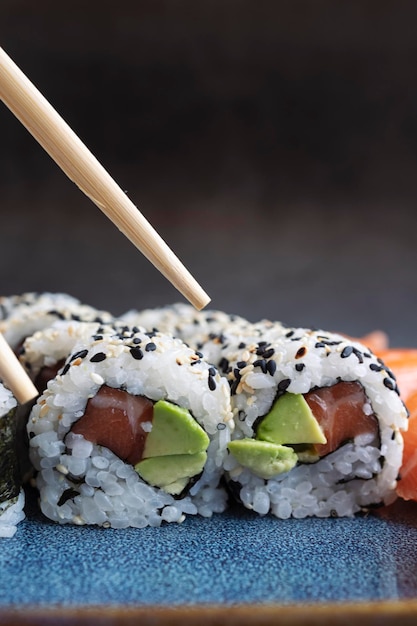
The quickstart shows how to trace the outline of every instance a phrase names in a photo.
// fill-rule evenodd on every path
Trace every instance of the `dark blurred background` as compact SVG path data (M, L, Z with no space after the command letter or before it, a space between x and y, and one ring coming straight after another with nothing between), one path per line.
M0 43L74 129L213 298L210 307L237 313L253 320L266 317L290 324L320 327L360 335L378 327L388 332L393 344L417 346L417 36L417 2L239 0L99 1L0 0ZM178 293L86 197L65 176L3 104L0 108L0 292L6 295L34 290L68 292L88 303L115 313L184 300Z

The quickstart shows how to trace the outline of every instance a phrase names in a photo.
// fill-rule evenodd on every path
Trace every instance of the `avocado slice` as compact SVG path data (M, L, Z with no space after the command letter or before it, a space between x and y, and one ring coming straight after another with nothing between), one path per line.
M228 448L231 453L242 466L250 469L253 473L262 478L267 479L290 470L296 465L298 458L296 454L292 448L281 445L253 439L245 438L246 439L234 440L228 444Z
M277 444L323 444L327 442L326 438L319 424L306 401L301 394L284 393L274 404L270 412L263 418L258 427L256 435L256 439Z
M135 469L141 478L153 486L159 487L171 495L179 495L186 486L191 478L201 473L207 460L207 454L203 451L193 454L184 454L155 457L144 459L135 465Z
M193 417L188 410L165 400L155 402L152 423L152 429L147 435L142 456L143 459L171 455L192 455L206 450L209 444L209 437Z

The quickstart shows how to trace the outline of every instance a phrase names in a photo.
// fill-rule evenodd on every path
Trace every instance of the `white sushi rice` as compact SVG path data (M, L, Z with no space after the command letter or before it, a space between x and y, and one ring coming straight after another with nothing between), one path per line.
M58 319L79 320L90 322L98 321L107 322L113 321L113 317L108 311L99 311L93 307L83 303L69 295L60 293L45 293L28 298L10 308L6 317L0 320L0 331L13 349L17 348L24 339L37 331L48 327Z
M100 322L86 322L74 320L57 320L47 327L37 331L27 337L24 342L18 358L33 380L35 379L43 367L52 367L64 359L66 359L73 349L76 344L89 341L92 336L98 333L110 333L114 332L114 327Z
M363 345L333 333L298 328L289 330L277 341L249 344L243 348L229 345L224 346L225 372L232 386L232 404L236 421L235 438L253 437L255 421L268 413L280 390L296 394L304 394L317 387L328 387L340 381L359 381L364 389L368 400L363 409L366 414L374 413L379 423L380 445L360 436L314 463L300 463L289 471L267 480L260 478L247 469L240 466L231 453L224 464L229 478L240 492L239 497L245 506L261 514L272 513L278 517L337 516L351 515L372 505L392 502L396 497L396 483L402 459L403 442L401 432L407 429L407 411L400 398L393 374ZM272 369L268 364L269 360L274 362ZM262 371L268 365L270 371Z
M17 402L13 395L11 391L7 388L0 382L0 419L9 412L9 411L17 406Z
M180 338L192 348L196 349L208 340L210 336L220 334L226 330L230 332L245 332L247 328L252 328L252 324L243 317L218 310L205 309L201 311L186 303L175 303L167 306L139 311L132 309L118 319L130 325L139 325L149 330L156 329L161 332L168 333Z
M17 529L17 524L25 518L24 510L25 498L23 489L22 488L17 496L0 502L0 537L7 538L13 537ZM12 393L4 385L0 383L0 432L4 427L2 424L3 419L10 411L16 407L17 403ZM2 479L0 475L0 484Z
M73 350L83 357L74 358L74 353L67 361L67 367L52 381L33 409L28 424L31 459L38 473L36 481L40 494L41 509L46 516L60 523L91 524L112 528L158 526L163 522L182 522L186 514L208 516L226 509L227 495L220 483L223 465L233 425L228 383L213 368L180 340L161 333L127 332L114 336L104 336L89 343L78 344ZM209 435L208 459L202 474L186 496L178 499L144 482L131 465L122 461L109 449L86 441L83 436L70 432L72 425L83 415L87 401L96 394L103 384L155 400L166 399L188 409ZM143 350L141 359L132 358L131 350L139 347ZM96 354L106 354L105 360L93 362ZM64 493L74 490L66 501Z
M23 489L21 489L18 496L14 498L1 503L0 504L0 538L10 538L14 536L17 530L17 525L25 519L24 507L25 503L25 494Z

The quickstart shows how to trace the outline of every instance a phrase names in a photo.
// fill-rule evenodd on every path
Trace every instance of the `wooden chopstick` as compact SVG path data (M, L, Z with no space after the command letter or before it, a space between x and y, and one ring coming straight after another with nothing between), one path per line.
M107 216L145 256L197 309L201 309L211 301L209 297L146 219L73 131L1 47L0 49L0 98L66 174Z
M11 390L19 403L24 404L32 400L38 396L38 392L25 370L9 345L2 334L0 332L0 380L4 381L9 389Z

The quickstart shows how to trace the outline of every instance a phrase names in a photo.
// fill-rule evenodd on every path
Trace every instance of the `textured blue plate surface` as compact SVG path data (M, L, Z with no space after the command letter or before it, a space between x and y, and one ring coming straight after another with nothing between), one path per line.
M0 608L12 605L68 606L112 604L129 606L203 604L279 603L284 604L305 602L398 600L417 597L417 504L400 502L364 517L344 519L313 519L280 521L271 517L259 518L249 512L232 509L226 514L207 519L189 517L182 525L168 525L158 528L117 530L56 525L44 519L29 498L27 519L19 525L15 538L0 540Z

